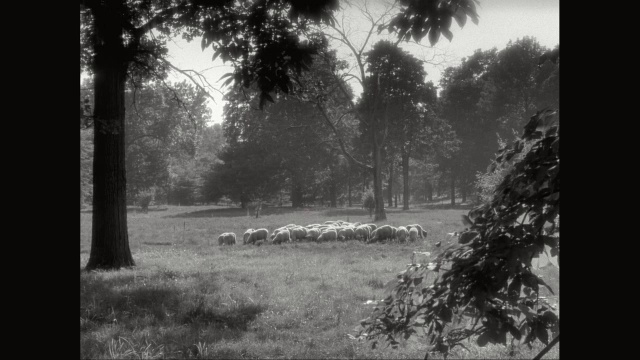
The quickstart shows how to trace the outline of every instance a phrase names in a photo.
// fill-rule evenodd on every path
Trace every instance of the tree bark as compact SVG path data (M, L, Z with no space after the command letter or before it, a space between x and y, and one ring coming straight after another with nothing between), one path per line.
M122 40L123 31L121 14L124 7L123 1L97 6L93 13L96 36L94 77L95 111L94 133L93 192L92 236L90 257L86 266L86 270L101 269L116 269L135 266L129 246L127 220L126 197L125 142L125 84L127 72L127 61Z
M403 188L403 210L409 210L409 200L410 196L409 179L409 155L404 153L402 154Z

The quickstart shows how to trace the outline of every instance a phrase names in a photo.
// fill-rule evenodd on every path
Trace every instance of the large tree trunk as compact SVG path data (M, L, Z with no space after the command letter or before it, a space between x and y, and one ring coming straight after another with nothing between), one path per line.
M409 200L410 196L409 179L409 155L403 153L402 157L403 185L403 210L409 210Z
M97 39L95 49L95 71L94 84L95 104L94 139L92 239L90 257L85 269L117 269L124 267L135 266L130 250L128 238L126 198L125 143L125 86L127 66L122 39L121 11L124 6L121 1L111 5L106 5L94 11L94 24Z
M393 207L393 188L392 190L393 184L393 161L391 161L389 167L388 189L388 195L387 193L388 198L389 208Z

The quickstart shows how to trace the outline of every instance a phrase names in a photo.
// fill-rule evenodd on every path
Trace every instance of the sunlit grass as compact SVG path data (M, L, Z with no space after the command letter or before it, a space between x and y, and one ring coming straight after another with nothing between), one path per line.
M130 212L128 216L130 244L137 267L113 272L81 272L80 281L81 288L80 331L82 358L406 358L424 358L426 344L410 339L398 349L370 349L370 344L352 340L347 336L372 309L365 301L383 298L384 285L407 266L414 250L436 252L440 249L432 245L438 241L447 242L446 232L460 230L459 219L464 210L412 210L405 212L388 208L388 223L395 226L418 223L429 233L427 240L411 244L364 244L357 241L254 246L248 245L218 246L216 238L222 232L235 232L239 240L247 228L275 228L291 223L303 225L339 219L351 221L370 222L368 213L360 209L314 210L266 209L260 218L247 217L246 211L210 206L196 207L167 207L162 211L150 211L146 214ZM470 351L456 350L454 358L532 358L543 346L539 344L533 350L523 347L509 355L509 349L497 346L479 347L469 344ZM81 213L81 269L86 265L90 248L91 213ZM557 270L544 269L543 276L554 289L558 290ZM545 358L559 357L557 345Z

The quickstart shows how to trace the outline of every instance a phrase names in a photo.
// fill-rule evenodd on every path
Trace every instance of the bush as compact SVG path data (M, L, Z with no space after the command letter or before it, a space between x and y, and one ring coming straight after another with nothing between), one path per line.
M147 212L150 205L154 198L155 192L153 189L149 189L144 191L139 192L136 198L136 202L141 208L144 212Z
M523 159L532 147L534 142L530 141L531 142L525 142L522 151L514 156L511 160L498 163L494 160L485 173L478 172L476 175L477 180L475 186L478 190L478 201L474 204L479 206L479 203L489 203L492 199L498 186L508 174L512 173L516 163ZM499 138L498 143L502 152L507 147L507 143Z

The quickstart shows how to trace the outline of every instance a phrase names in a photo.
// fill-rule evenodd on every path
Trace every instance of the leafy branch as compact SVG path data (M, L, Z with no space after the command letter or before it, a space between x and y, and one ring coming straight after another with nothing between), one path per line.
M492 201L472 210L463 218L467 228L459 234L458 244L446 249L428 264L411 264L391 284L383 305L375 308L371 316L363 320L357 329L359 338L373 340L374 348L381 337L394 348L398 346L397 337L426 336L434 351L446 354L456 346L463 346L461 342L475 335L478 346L484 346L489 343L506 345L507 335L529 346L535 339L549 345L549 331L556 337L559 333L559 318L556 311L539 293L541 286L553 291L543 280L532 272L532 258L547 253L554 266L559 258L559 234L553 232L559 213L559 124L556 111L546 109L539 112L530 119L521 138L512 145L502 149L497 153L496 163L508 161L523 151L525 142L533 142L531 149L515 166L498 187Z

